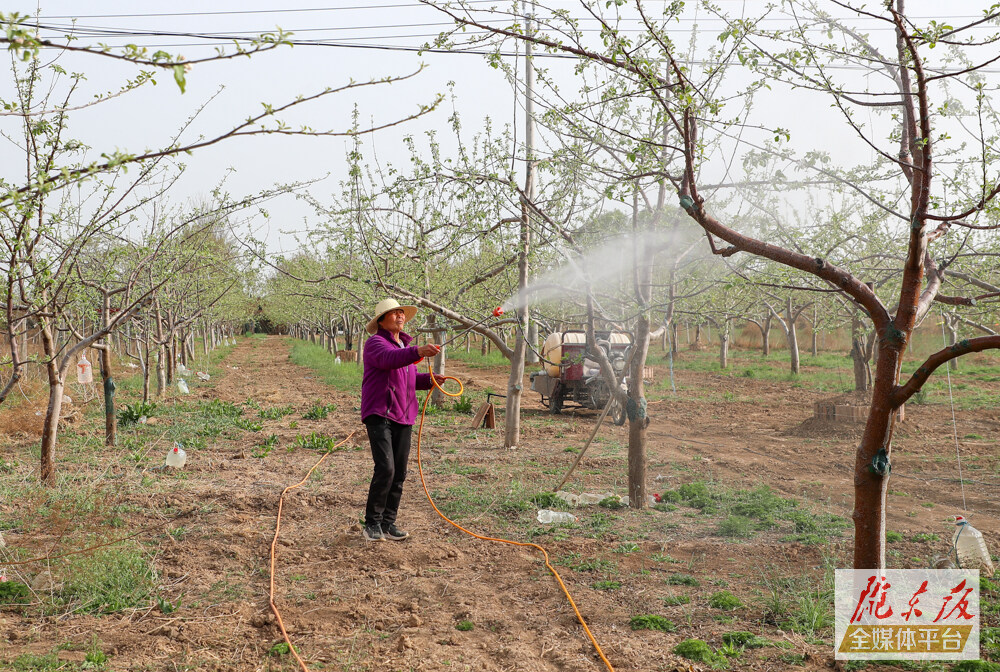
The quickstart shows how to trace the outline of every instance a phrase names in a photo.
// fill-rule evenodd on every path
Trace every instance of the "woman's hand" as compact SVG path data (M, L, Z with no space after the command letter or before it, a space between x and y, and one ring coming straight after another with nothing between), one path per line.
M443 385L447 379L446 376L437 374L432 374L436 383L439 385Z
M441 348L439 345L433 344L426 344L418 347L417 350L418 354L422 357L434 357L440 352Z

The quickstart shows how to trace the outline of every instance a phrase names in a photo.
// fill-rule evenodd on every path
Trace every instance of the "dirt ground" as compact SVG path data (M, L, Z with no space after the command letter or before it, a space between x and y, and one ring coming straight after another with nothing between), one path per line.
M112 670L296 670L289 656L267 655L281 637L268 605L268 558L280 493L301 479L320 456L312 450L284 450L297 436L314 431L340 439L355 431L349 450L330 453L314 477L287 497L276 559L276 601L291 638L312 669L355 670L595 671L604 669L554 580L533 550L475 540L443 524L424 498L413 455L399 521L412 535L404 542L364 543L359 526L372 465L356 396L335 391L288 359L288 339L241 339L216 386L195 389L193 396L242 403L250 397L264 407L291 404L299 415L264 422L264 431L192 451L183 475L135 471L124 478L153 478L149 492L129 492L122 501L163 515L152 522L185 533L153 535L149 540L163 594L182 606L171 614L152 607L103 617L73 614L29 618L13 611L0 611L0 662L28 652L43 654L66 642L102 641ZM800 656L795 662L811 670L834 667L830 645L770 624L758 603L761 576L820 576L825 562L849 567L851 528L839 541L821 546L786 542L764 532L744 542L718 537L704 516L683 507L670 513L618 511L623 527L596 538L572 533L537 538L554 557L610 558L616 562L620 590L594 590L596 574L559 567L593 633L616 670L655 671L689 669L691 663L671 652L679 640L698 637L717 647L722 632L743 629L783 643ZM795 497L824 512L851 519L853 459L859 429L811 420L813 402L831 396L778 382L678 370L677 382L690 392L650 402L649 473L651 491L665 490L699 477L742 488L766 484L785 497ZM504 450L497 432L458 430L441 420L425 428L423 460L430 490L470 487L486 499L529 461L557 483L594 425L595 412L578 410L553 419L530 391L525 393L524 438L517 450ZM904 541L890 557L890 566L906 566L947 549L946 516L962 511L950 410L939 405L910 408L895 445L887 527L909 539L916 533L936 533L938 544ZM975 512L974 523L996 544L1000 511L995 442L1000 426L997 409L957 414L963 456L968 510ZM568 489L624 492L626 429L606 425ZM726 623L695 599L688 605L663 607L666 594L702 595L727 585L747 606ZM466 393L505 389L504 371L469 367L452 360L450 373L466 381ZM777 670L795 667L776 648L751 650L730 663L733 669ZM660 613L677 623L677 632L632 631L628 619L643 613ZM290 422L319 400L338 406L327 419ZM264 459L251 456L262 435L277 434L279 446ZM702 588L667 585L666 576L679 571L701 578ZM27 443L0 445L0 457L27 459ZM612 557L610 549L633 538L640 551ZM61 660L82 661L79 646L60 651ZM476 530L480 512L464 511L463 523ZM636 525L644 526L644 538L627 536ZM471 631L455 629L465 619L475 624ZM669 554L673 566L651 560ZM13 529L7 543L19 541Z

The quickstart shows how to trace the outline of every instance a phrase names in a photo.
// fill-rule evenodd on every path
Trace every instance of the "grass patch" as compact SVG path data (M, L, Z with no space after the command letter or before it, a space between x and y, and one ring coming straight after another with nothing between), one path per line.
M696 662L704 663L712 667L724 667L727 661L725 657L712 650L705 641L698 639L688 639L679 643L673 650L674 653L686 659Z
M455 628L456 630L465 632L474 630L474 623L470 620L461 620L456 624Z
M91 553L69 557L59 571L66 583L58 596L59 601L78 613L109 614L150 604L155 586L155 575L147 558L134 546L122 545L98 549Z
M667 607L678 606L689 604L692 598L686 595L677 595L675 596L668 596L661 598L662 603Z
M291 345L290 359L294 364L312 369L323 382L341 391L348 392L357 392L361 386L363 370L362 366L353 363L341 364L335 364L336 358L321 346L291 338Z
M652 630L666 632L675 632L677 628L673 622L661 616L653 614L647 614L634 616L630 620L630 626L633 631L642 630Z
M761 648L770 645L770 641L760 637L749 631L734 631L727 633L723 633L722 640L724 644L741 649L746 649Z
M591 584L591 587L596 590L617 590L621 588L621 584L619 581L609 580L601 580L603 581L598 581Z
M724 590L711 594L708 601L710 607L726 611L732 611L742 607L743 603L733 594L729 591Z
M698 579L691 575L680 573L676 573L666 577L665 582L669 585L683 585L695 587L700 585Z

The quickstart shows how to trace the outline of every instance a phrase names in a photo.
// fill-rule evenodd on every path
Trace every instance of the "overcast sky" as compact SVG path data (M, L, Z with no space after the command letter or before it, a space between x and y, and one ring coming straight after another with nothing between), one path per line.
M52 0L43 4L8 2L6 11L39 12L41 25L68 26L75 16L81 43L119 45L132 42L192 58L207 55L224 41L180 35L120 35L86 36L92 32L157 33L245 36L280 28L293 32L295 39L324 45L286 47L251 58L197 66L188 76L187 92L182 95L168 73L160 74L157 86L73 114L70 131L97 150L125 149L135 151L163 144L198 108L224 87L201 114L186 137L217 133L258 110L262 102L275 104L349 82L412 73L423 62L427 69L409 81L352 92L311 105L290 119L321 129L348 129L353 107L357 104L363 123L382 123L411 114L454 83L456 106L470 135L488 115L497 127L521 121L520 102L500 72L489 68L480 55L417 53L412 51L451 25L446 16L413 0L297 0L278 10L280 3L255 0L232 2L177 0L171 3ZM190 171L170 197L175 201L201 196L231 168L235 170L228 183L231 194L251 192L275 183L332 176L312 190L319 198L336 191L345 174L345 154L349 141L342 138L246 138L232 140L185 158ZM761 101L763 111L799 133L823 136L830 149L847 151L845 130L833 130L822 122L830 103L777 96ZM444 133L453 102L447 99L439 110L415 122L364 139L369 160L376 150L381 161L401 162L401 136L437 128ZM104 58L66 56L59 62L68 70L85 70L88 79L76 101L83 102L94 94L117 88L135 69ZM290 237L278 235L278 229L302 229L311 211L291 198L269 205L272 216L269 244L277 251L293 245ZM683 44L695 23L705 32L717 31L720 24L691 9L676 29L675 39ZM931 17L942 2L910 2L914 17ZM724 0L719 3L729 11L750 13L764 3ZM16 164L10 143L3 142L0 157L5 177ZM955 3L966 17L979 14L981 2ZM0 96L11 97L10 77L0 81ZM0 127L9 130L16 119L0 117ZM845 11L828 2L830 12L841 17ZM852 144L857 159L869 150ZM568 8L579 7L578 2L560 2Z

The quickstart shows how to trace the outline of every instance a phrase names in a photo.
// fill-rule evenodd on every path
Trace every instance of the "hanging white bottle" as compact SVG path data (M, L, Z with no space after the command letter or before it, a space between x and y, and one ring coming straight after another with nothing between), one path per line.
M979 569L984 576L992 576L995 571L987 545L981 532L972 526L964 516L956 515L955 520L956 530L952 540L953 552L957 560L958 567L965 569Z
M93 372L92 365L86 358L85 354L81 354L77 364L77 381L81 384L87 384L93 382Z

